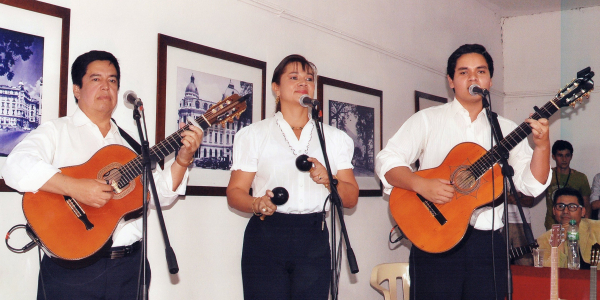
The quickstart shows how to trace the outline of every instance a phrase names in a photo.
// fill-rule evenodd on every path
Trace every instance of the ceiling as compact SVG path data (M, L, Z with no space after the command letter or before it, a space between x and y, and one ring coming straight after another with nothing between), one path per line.
M589 7L600 6L600 0L523 0L476 0L493 11L501 17L509 17L543 13L580 8L585 8Z

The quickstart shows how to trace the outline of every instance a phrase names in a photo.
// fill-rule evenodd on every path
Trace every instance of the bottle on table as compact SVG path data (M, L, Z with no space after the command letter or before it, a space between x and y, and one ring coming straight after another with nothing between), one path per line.
M570 220L569 225L567 228L567 243L568 269L577 270L580 268L580 259L579 242L579 238L578 227L576 224L575 220Z

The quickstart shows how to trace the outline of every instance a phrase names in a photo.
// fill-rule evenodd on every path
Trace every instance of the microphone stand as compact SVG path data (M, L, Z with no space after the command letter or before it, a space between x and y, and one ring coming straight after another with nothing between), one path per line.
M338 180L333 178L326 149L325 139L321 128L322 124L318 117L319 112L318 105L312 105L312 117L315 122L316 128L322 151L325 165L330 183L330 188L331 192L330 197L332 205L333 205L331 218L332 220L332 228L334 228L335 216L335 212L337 211L338 218L340 225L340 229L346 245L348 262L352 274L357 274L359 270L354 252L350 245L350 243L347 232L343 216L343 211L342 200L337 189ZM336 246L334 241L332 244L332 259L334 259ZM337 299L337 288L334 292L333 288L331 291L332 295L332 299ZM332 286L337 286L337 282L334 283L333 280L338 281L340 277L334 276L337 277L332 280ZM333 266L333 272L336 272L337 266Z
M169 270L171 274L176 274L179 270L175 254L170 244L156 188L152 172L152 163L146 127L145 115L142 109L136 105L133 111L133 117L136 122L141 143L142 161L144 170L142 174L143 190L143 217L142 240L142 257L141 262L142 266L141 283L138 279L139 284L138 293L138 299L147 300L149 287L146 280L147 276L147 224L148 204L146 200L148 197L148 186L152 191L154 202L166 247L166 258ZM143 131L140 119L140 115L144 121Z
M509 152L507 151L503 151L499 153L501 157L499 161L502 166L502 173L504 181L504 223L505 225L504 230L506 246L507 283L507 299L511 300L513 291L512 282L512 273L510 267L510 259L509 232L508 228L509 224L508 217L508 202L506 188L510 186L510 190L514 197L523 223L524 232L529 244L534 243L533 235L529 226L525 220L525 218L520 200L513 181L514 169L508 164ZM497 118L497 114L491 110L490 105L491 101L488 101L489 94L482 95L482 104L486 111L486 113L496 145L499 145L501 140L504 138Z

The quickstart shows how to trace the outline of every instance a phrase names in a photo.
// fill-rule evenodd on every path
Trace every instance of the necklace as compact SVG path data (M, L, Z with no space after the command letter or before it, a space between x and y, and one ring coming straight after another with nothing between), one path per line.
M569 181L571 173L571 169L569 167L569 171L565 184L564 182L563 188L566 187ZM554 170L556 178L556 182L559 190L561 187L558 179L558 175L559 173L555 170Z
M292 130L301 130L305 127L291 127Z
M296 153L296 150L292 147L283 130L277 119L276 118L276 122L283 136L291 150L294 155L297 156L303 154L307 154L310 144L311 139L312 141L312 131L311 129L310 136L309 141L308 141L306 149L302 152L298 153ZM299 127L299 128L289 126L293 129L302 129L305 127Z

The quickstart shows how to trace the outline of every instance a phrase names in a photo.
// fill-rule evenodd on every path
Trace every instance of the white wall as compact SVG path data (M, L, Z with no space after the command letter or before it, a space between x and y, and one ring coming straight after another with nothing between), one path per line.
M521 123L533 110L534 105L541 106L552 99L558 90L568 83L575 77L576 72L588 66L598 72L600 65L600 54L597 50L600 45L600 25L597 21L600 16L600 7L582 9L510 18L504 19L502 28L505 70L505 116ZM571 167L586 174L591 184L593 177L600 169L598 131L600 120L597 116L600 109L597 93L592 93L592 97L574 108L565 108L551 118L550 135L551 143L559 139L567 140L573 144L574 152ZM532 226L536 237L545 231L543 224L546 210L544 197L532 210Z
M277 0L159 1L131 1L49 0L45 1L71 9L70 64L78 55L93 49L107 50L115 54L121 62L123 90L135 90L144 101L150 127L149 136L154 137L154 115L155 107L157 34L161 33L267 62L268 81L276 64L287 54L300 53L316 63L321 75L381 90L384 98L383 133L384 144L398 128L414 111L414 90L451 98L444 74L447 58L453 50L465 43L480 43L486 46L496 62L493 94L495 111L503 112L503 50L501 42L500 19L475 0L441 1L437 0L409 1L404 0L346 1L341 0L296 2ZM240 259L243 233L248 216L228 209L225 197L186 197L164 213L173 246L179 259L180 273L174 276L168 275L163 256L163 247L155 216L151 215L149 256L152 267L151 299L242 299ZM369 286L371 269L378 263L408 261L408 247L388 244L388 234L394 223L389 213L388 204L382 197L361 198L357 207L346 211L346 220L350 237L361 271L351 276L344 261L340 287L340 299L381 299L380 295ZM36 291L38 266L36 253L14 254L0 246L0 299L33 299ZM6 232L12 225L24 222L20 206L21 194L3 192L0 204L0 232ZM129 131L135 132L132 122L128 122L131 113L123 104L119 104L113 116ZM75 105L70 94L68 113L72 113ZM272 103L273 97L269 92L266 101Z

